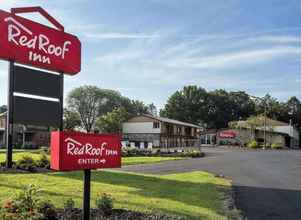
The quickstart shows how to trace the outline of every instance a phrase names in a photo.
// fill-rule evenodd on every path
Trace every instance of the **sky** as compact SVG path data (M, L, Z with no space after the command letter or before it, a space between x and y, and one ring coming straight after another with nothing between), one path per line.
M207 90L222 89L229 91L236 91L241 90L256 96L263 96L268 93L283 102L293 95L301 99L301 4L300 0L226 0L115 0L70 0L66 1L56 0L31 1L21 0L0 0L0 9L8 10L12 7L41 6L65 26L65 31L77 35L82 42L82 70L78 75L65 77L65 97L73 88L83 85L95 85L103 88L117 90L129 98L142 100L146 103L153 103L161 109L172 94L186 85L195 85L203 87ZM7 104L7 85L8 65L6 61L0 61L0 104ZM44 23L46 22L38 15L26 15L25 17Z

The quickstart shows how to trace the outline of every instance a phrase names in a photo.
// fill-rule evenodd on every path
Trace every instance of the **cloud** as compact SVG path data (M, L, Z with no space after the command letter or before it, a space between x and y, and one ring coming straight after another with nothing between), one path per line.
M111 53L103 56L99 56L94 59L94 61L99 63L110 64L118 62L131 60L136 59L142 56L142 55L141 51L125 51L121 52Z
M198 68L202 69L215 68L225 68L241 66L245 64L256 63L265 61L270 60L274 58L283 56L288 55L301 54L301 47L275 47L273 48L263 49L243 51L221 54L216 55L207 57L196 57L171 60L167 61L167 65L171 67L186 68Z
M98 39L145 39L158 38L161 36L157 34L152 34L134 33L117 33L111 32L113 33L86 33L85 36L89 38Z

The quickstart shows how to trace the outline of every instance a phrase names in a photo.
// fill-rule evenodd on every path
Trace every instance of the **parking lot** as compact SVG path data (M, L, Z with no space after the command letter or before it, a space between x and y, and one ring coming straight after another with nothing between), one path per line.
M233 184L236 194L236 204L244 213L249 220L280 219L297 220L301 219L301 151L295 150L282 150L278 151L264 150L246 150L223 148L202 148L206 154L205 158L171 161L156 164L146 165L139 165L124 167L123 170L137 172L159 174L165 174L199 170L203 170L224 175L233 180Z

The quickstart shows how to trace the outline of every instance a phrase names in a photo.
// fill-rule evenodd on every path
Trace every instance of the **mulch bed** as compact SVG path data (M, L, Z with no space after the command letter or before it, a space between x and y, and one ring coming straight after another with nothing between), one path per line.
M113 209L111 215L105 215L101 210L95 209L91 209L90 214L90 220L185 220L186 218L174 216L170 216L163 214L150 214L132 211L120 209ZM82 220L83 216L83 213L81 209L66 210L60 209L62 210L57 210L58 215L57 216L57 220Z
M1 167L0 165L0 173L42 173L53 172L52 170L44 168L36 168L33 170L28 170L20 169L15 167L11 168Z

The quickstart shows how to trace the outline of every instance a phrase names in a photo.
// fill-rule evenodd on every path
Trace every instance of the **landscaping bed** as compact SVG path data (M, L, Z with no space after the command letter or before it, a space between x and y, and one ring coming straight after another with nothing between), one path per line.
M0 153L0 172L25 172L23 171L32 172L50 172L50 157L48 149L43 149L39 150L34 150L14 151L13 156L13 169L5 169L5 151L1 150ZM142 151L135 149L128 148L130 149L122 149L122 166L142 164L155 163L166 161L177 160L187 158L197 158L202 157L205 155L203 152L194 150L179 152L172 152L166 151L162 152L159 150L153 152L147 151Z
M106 215L102 210L96 209L91 209L90 212L90 219L93 220L182 220L187 219L183 217L171 216L163 214L157 214L145 213L120 209L113 209L111 214L110 215ZM60 209L62 210L58 210L57 219L57 220L82 220L83 218L83 211L80 209L67 210Z
M225 210L224 206L225 194L219 188L230 189L231 185L229 180L222 178L217 178L213 175L205 172L195 172L166 175L147 175L113 171L93 171L91 177L91 208L95 210L97 206L95 201L104 193L109 193L114 202L114 207L113 211L114 215L135 215L144 219L173 219L172 216L181 217L180 219L213 219L224 220L228 219L228 215ZM60 173L56 172L52 173L0 173L0 204L2 205L16 193L22 192L22 186L32 184L41 188L40 195L44 201L50 201L62 216L66 201L71 198L75 201L71 210L82 207L83 183L83 172L68 172ZM80 215L79 208L76 212ZM163 215L157 213L165 213Z

